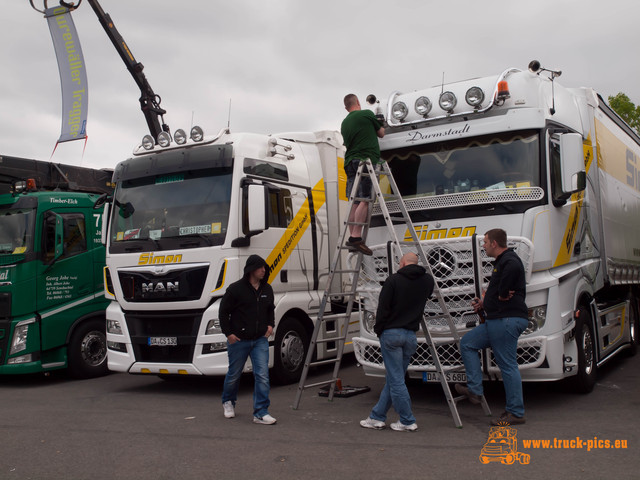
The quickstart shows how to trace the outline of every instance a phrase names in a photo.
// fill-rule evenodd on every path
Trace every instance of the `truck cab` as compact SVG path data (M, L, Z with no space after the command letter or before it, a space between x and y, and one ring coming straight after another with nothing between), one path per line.
M330 256L337 243L340 212L347 202L338 196L338 171L342 164L343 148L338 132L295 133L272 135L232 133L225 129L214 137L156 146L151 142L135 151L133 157L118 164L113 177L116 187L110 215L107 249L108 280L107 295L113 300L107 310L108 363L111 370L141 374L174 375L224 375L228 367L226 339L219 328L218 309L220 300L229 285L240 278L248 255L259 254L269 265L268 279L276 296L276 328L270 342L270 361L275 379L285 383L297 380L301 372L328 271ZM335 355L337 346L330 342L317 354L321 357ZM324 336L338 335L329 329ZM351 328L357 331L357 320ZM183 138L177 131L174 138Z
M104 311L108 303L104 296L103 268L104 264L104 247L101 242L101 214L93 209L101 191L110 192L110 172L57 165L12 157L3 157L3 180L12 179L0 195L0 333L0 374L34 373L66 368L77 378L106 374L106 350ZM75 175L83 175L91 179L88 187L70 180Z

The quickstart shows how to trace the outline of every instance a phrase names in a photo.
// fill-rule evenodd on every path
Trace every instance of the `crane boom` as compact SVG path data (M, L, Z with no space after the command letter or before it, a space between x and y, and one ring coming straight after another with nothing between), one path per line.
M167 111L160 107L161 99L159 95L155 94L148 81L143 71L144 67L141 62L137 62L133 54L125 41L116 28L109 14L105 12L97 0L87 0L96 14L100 23L104 29L140 90L141 94L139 102L149 130L155 141L159 134L163 131L170 133L169 126L164 123L163 116Z

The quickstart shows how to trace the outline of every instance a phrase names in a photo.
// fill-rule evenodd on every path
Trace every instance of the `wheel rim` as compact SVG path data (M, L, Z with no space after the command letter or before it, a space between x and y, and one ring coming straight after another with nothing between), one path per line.
M630 323L630 332L631 342L635 344L636 342L637 344L637 337L636 339L637 334L636 325L636 319L634 318Z
M89 366L94 367L101 365L106 360L106 349L105 336L99 332L93 331L87 334L83 339L81 345L81 354L83 362Z
M287 331L283 337L280 350L281 361L284 368L290 371L294 371L304 362L304 344L302 339L298 333L294 331Z
M584 370L587 375L591 374L593 367L593 343L590 331L588 327L585 324L583 327L582 344L584 359L585 361Z

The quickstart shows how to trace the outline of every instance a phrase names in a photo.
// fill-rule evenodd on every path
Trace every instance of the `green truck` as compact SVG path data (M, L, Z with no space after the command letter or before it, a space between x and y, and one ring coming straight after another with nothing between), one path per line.
M94 208L100 196L112 194L111 171L71 166L8 156L0 156L0 374L21 374L43 372L67 368L73 377L84 378L107 373L105 323L105 309L109 303L104 296L104 281L105 249L101 241L101 226L102 212Z

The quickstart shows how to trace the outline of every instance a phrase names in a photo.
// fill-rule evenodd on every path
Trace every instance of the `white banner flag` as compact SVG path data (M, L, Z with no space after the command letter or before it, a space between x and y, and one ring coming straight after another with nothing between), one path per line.
M86 125L88 109L88 89L85 65L78 35L69 11L66 7L59 6L46 9L45 13L51 34L57 59L61 82L62 94L62 119L61 134L58 142L63 142L81 139L86 137Z

